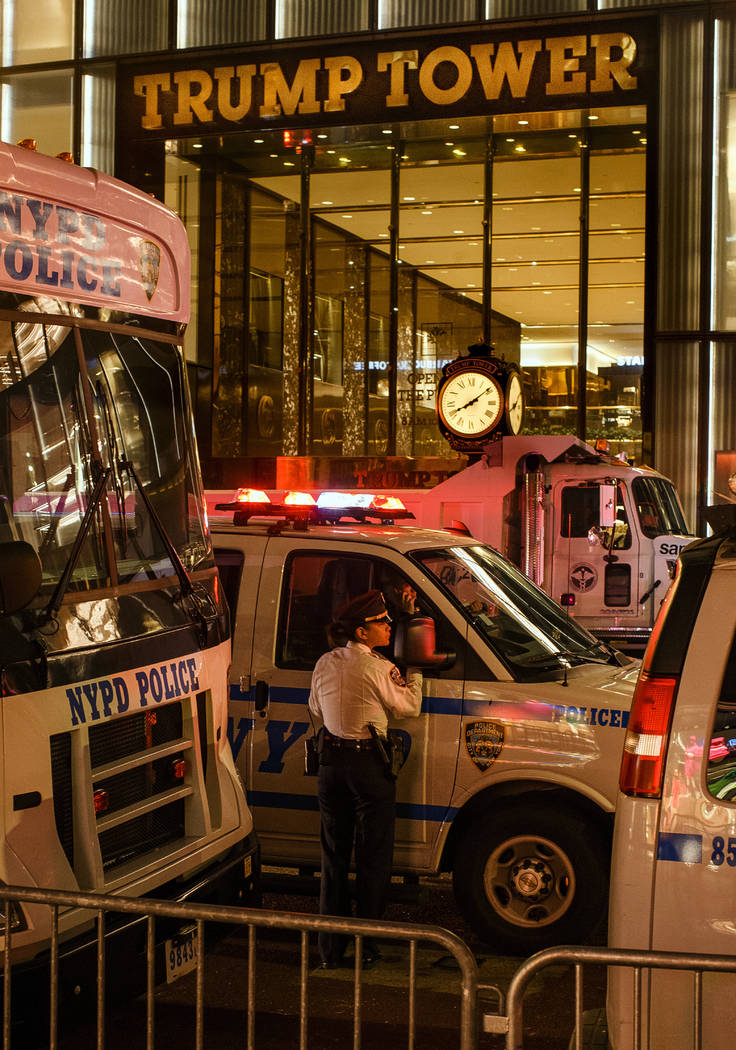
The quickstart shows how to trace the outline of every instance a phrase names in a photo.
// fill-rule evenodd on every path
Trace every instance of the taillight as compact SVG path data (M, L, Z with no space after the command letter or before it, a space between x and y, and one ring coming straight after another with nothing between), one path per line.
M103 789L99 789L94 792L93 801L94 799L94 809L96 814L104 813L108 811L109 807L109 796L107 791Z
M619 783L620 789L627 796L660 798L671 720L679 678L651 676L642 671L636 686L624 747Z

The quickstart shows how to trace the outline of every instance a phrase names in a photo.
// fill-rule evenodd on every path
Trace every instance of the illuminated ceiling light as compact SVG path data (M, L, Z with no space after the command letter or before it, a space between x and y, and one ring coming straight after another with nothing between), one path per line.
M416 198L412 196L404 196L403 199L406 202L411 202L415 201Z
M581 192L581 188L579 187L574 187L573 190L574 193L579 193Z
M421 214L426 216L430 216L433 214L432 210L428 209L426 209L421 211Z
M529 121L524 119L517 120L519 125L528 125L529 123Z
M549 290L544 290L543 293L545 295L550 295L553 293Z
M193 143L192 149L201 149L203 148L203 144L201 143Z
M632 130L632 134L635 135L640 135L642 134L641 130Z
M460 126L456 124L453 124L448 126L449 128L449 130L458 130Z
M379 236L383 238L387 238L389 236L387 232L381 232L380 234L379 232Z
M339 161L343 163L348 163L350 162L350 158L344 157L339 157Z
M382 133L386 135L390 135L392 134L392 130L390 129L384 129L383 128Z
M646 143L647 145L647 139L643 137L639 139L640 143L645 145Z
M628 300L627 302L626 300L626 305L636 305L636 301L634 300Z
M460 157L463 157L467 155L466 152L458 148L454 148L456 149L453 149L453 154Z
M328 138L327 134L323 133L319 133L317 136L318 139L326 139Z
M575 133L570 133L569 135L568 133L568 138L572 139L576 139L576 137L577 137Z
M520 152L518 153L526 152L526 149L522 144L515 146L515 152Z
M444 144L449 147L450 147L454 146L454 142L452 141L448 141Z
M273 159L277 159L278 155L279 154L270 154L270 158Z
M454 229L452 234L458 235L462 235L464 234L464 230L460 229Z
M506 141L510 143L512 143L516 140L513 138L507 138Z
M333 205L333 202L329 200L324 200L320 203L324 206L329 206Z
M430 265L435 264L435 260L433 259L427 259L426 262L426 264Z
M588 115L588 120L592 120L591 121L600 119L598 115L594 115L590 114L592 115Z
M294 163L295 162L288 161L284 161L283 164L285 166L291 167L295 166Z
M341 217L344 219L352 219L354 215L350 214L343 214Z
M257 144L263 144L264 142L264 140L259 138L260 139L254 139L254 143Z

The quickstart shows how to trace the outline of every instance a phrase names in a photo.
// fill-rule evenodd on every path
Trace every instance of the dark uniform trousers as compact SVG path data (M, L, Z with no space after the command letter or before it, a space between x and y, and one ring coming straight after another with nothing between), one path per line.
M348 875L353 844L355 849L357 917L378 920L384 913L392 868L395 818L395 781L387 776L381 758L375 749L350 750L337 747L326 756L328 764L320 765L318 795L321 817L322 868L321 874L320 914L351 916ZM347 936L319 933L320 958L329 963L340 963L348 941Z

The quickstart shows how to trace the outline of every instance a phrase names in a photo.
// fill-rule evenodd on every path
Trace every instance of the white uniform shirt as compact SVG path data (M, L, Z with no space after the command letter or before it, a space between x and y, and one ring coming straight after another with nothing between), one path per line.
M350 641L345 647L338 647L324 654L316 663L312 678L308 708L321 719L329 733L343 738L364 739L369 737L368 725L373 724L380 733L385 734L389 715L399 718L415 717L420 714L422 699L422 675L419 671L408 672L406 681L392 662L362 643Z

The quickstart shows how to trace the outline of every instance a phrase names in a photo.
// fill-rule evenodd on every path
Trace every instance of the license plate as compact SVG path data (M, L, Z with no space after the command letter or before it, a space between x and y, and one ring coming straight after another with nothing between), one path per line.
M190 972L196 968L198 948L196 927L189 927L180 931L179 935L165 941L166 977L166 982L170 983Z

